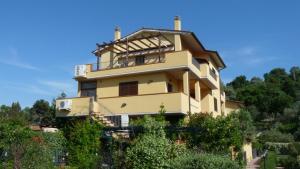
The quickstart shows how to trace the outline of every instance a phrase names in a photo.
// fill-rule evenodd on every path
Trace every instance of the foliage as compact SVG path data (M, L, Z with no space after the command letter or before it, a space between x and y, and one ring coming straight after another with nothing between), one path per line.
M300 167L300 163L299 159L296 158L298 157L294 157L289 155L279 155L277 159L279 160L277 160L278 166L279 166L289 169L299 169Z
M0 120L0 150L4 150L8 155L4 160L12 164L13 167L17 169L22 168L42 168L40 169L54 168L53 159L54 151L62 150L64 139L61 133L49 133L35 132L28 128L26 123L26 119L17 118L9 116Z
M241 167L237 162L233 161L227 156L218 155L214 154L203 154L191 153L187 153L184 155L179 156L173 160L172 159L171 167L169 168L176 169L178 168L183 169L240 169Z
M145 115L144 120L143 126L145 130L145 133L139 136L127 150L126 153L126 163L128 168L139 169L141 168L146 169L156 169L165 168L169 166L170 160L176 157L185 152L185 148L181 146L174 145L166 138L164 129L165 125L165 121L159 121L155 119Z
M26 148L26 153L25 153L23 158L22 159L22 168L35 168L37 165L39 169L43 169L54 168L53 157L55 153L63 150L63 145L64 147L65 140L62 134L63 133L58 132L56 133L35 133L34 135L28 144Z
M293 140L293 136L290 134L281 133L281 132L274 129L270 130L269 130L262 132L262 133L259 137L260 142L264 142L262 143L269 142L276 142L287 143L295 141Z
M242 109L231 113L228 118L238 119L239 123L239 128L241 132L244 139L244 142L249 142L253 140L254 140L255 131L255 127L254 127L252 118L250 112L244 109Z
M78 122L74 126L74 127L70 129L70 131L68 143L68 147L70 164L79 168L80 169L91 168L89 169L96 168L98 162L100 158L98 154L99 154L100 144L101 128L103 127L98 124L99 123L94 123L90 121L87 118L87 120L79 122Z
M253 77L249 82L245 76L239 76L231 82L226 85L225 91L229 91L227 97L231 99L236 99L244 102L247 107L251 106L255 106L257 108L256 115L254 118L256 120L263 118L255 118L258 117L268 118L271 116L275 117L279 114L283 114L283 110L291 105L297 98L297 94L300 90L299 72L300 68L298 67L291 68L289 75L284 69L278 68L274 69L264 75L264 79Z
M263 158L260 164L260 168L267 169L275 169L276 167L276 153L272 151L269 151L264 159Z
M37 100L33 105L30 112L31 114L30 118L32 122L37 123L43 126L49 126L53 124L55 120L55 105L53 105L54 103L50 106L48 101L43 100L41 99L42 100Z
M240 126L239 119L232 116L222 117L224 116L219 116L215 118L210 115L206 114L194 114L190 117L190 121L188 126L195 129L196 131L190 134L188 138L188 145L191 147L196 147L202 150L213 152L229 152L229 147L234 146L238 150L240 149L243 143L243 139L242 132L239 128Z
M237 77L231 82L227 84L235 89L241 88L246 86L250 83L249 82L246 78L246 76L242 75Z

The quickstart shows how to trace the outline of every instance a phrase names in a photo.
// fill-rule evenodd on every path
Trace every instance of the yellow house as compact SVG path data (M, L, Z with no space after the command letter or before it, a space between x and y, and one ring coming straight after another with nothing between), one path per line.
M122 38L120 28L115 29L113 41L97 44L97 48L93 51L96 63L79 65L75 66L75 75L74 79L78 82L78 97L72 98L58 99L56 102L57 108L61 110L56 117L85 116L92 115L105 121L107 125L117 125L119 121L119 117L126 116L130 118L148 114L157 114L160 105L164 105L167 118L174 119L185 116L187 112L196 113L204 112L211 113L215 116L228 114L225 103L225 94L220 88L220 71L226 67L221 57L217 51L209 50L204 47L193 32L181 30L181 21L179 17L175 17L174 22L174 30L164 29L142 28Z

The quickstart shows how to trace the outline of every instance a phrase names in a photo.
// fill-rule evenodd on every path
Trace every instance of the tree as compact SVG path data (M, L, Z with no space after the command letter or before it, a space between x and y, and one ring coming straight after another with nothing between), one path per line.
M236 150L240 150L243 143L243 137L241 129L240 131L240 126L239 119L232 116L222 117L224 116L219 116L215 118L208 114L194 114L190 116L190 121L188 126L195 130L189 134L188 139L188 143L189 147L195 147L201 150L208 152L229 153L230 151L230 147L235 147Z
M40 124L40 125L44 125L48 126L52 124L52 122L55 117L51 111L51 109L49 105L49 102L41 99L42 100L37 100L33 105L31 109L31 119L32 121Z
M296 66L295 66L291 68L290 71L290 77L295 81L300 81L300 67Z
M252 141L254 139L255 131L255 127L254 127L252 118L250 112L244 109L243 109L236 111L230 114L228 118L234 118L238 119L239 123L239 128L241 131L242 135L244 139L244 141Z
M92 122L87 119L87 120L79 122L76 123L70 130L68 143L68 147L70 164L75 167L77 167L80 169L85 169L87 168L92 169L97 167L97 164L100 160L99 152L100 146L100 137L102 132L101 128L103 127L97 123Z
M246 78L246 76L242 75L237 77L233 80L233 81L227 84L227 86L231 86L235 89L241 88L244 87L249 84L249 82Z

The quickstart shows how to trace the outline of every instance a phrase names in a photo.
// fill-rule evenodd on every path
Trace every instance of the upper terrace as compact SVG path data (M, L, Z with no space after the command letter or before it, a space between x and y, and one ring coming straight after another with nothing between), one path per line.
M193 32L185 31L181 31L181 24L179 18L175 18L175 30L143 28L133 33L121 38L121 33L119 28L116 28L114 41L104 42L101 44L97 44L97 49L93 53L97 58L97 63L77 66L76 70L75 77L78 80L102 78L131 74L160 71L174 71L180 69L188 69L192 72L194 77L198 79L203 79L212 89L216 88L218 81L217 83L218 70L225 67L224 63L217 52L206 50L194 34Z

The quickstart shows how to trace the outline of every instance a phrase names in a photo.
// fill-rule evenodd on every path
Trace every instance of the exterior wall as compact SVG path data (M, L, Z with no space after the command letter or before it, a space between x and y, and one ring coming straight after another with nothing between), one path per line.
M227 115L234 111L239 110L241 107L240 103L235 102L227 100L226 99L225 106L225 114Z
M75 116L85 116L89 115L89 114L92 109L91 104L92 98L88 97L79 97L75 98L67 98L73 101L72 102L71 109L68 111L58 111L56 114L57 117ZM60 105L60 102L67 99L60 99L56 100L56 105Z
M163 93L161 94L153 94L133 96L121 97L103 98L98 100L99 106L99 112L105 115L110 115L129 114L133 115L144 114L149 114L158 113L160 105L164 105L167 112L165 113L185 113L189 111L189 107L188 96L182 93ZM197 107L193 109L200 109Z
M252 143L251 142L249 143L244 143L243 148L243 150L245 154L245 159L247 163L251 161L253 159L252 150Z
M167 79L166 74L162 72L160 73L156 73L139 75L131 76L124 76L120 77L110 78L99 80L98 81L97 96L99 99L107 97L118 97L119 95L119 83L124 82L134 81L138 81L138 95L148 94L161 93L166 93L167 91L166 85Z
M201 89L201 106L202 106L201 108L203 113L213 113L213 103L211 90L205 89Z

